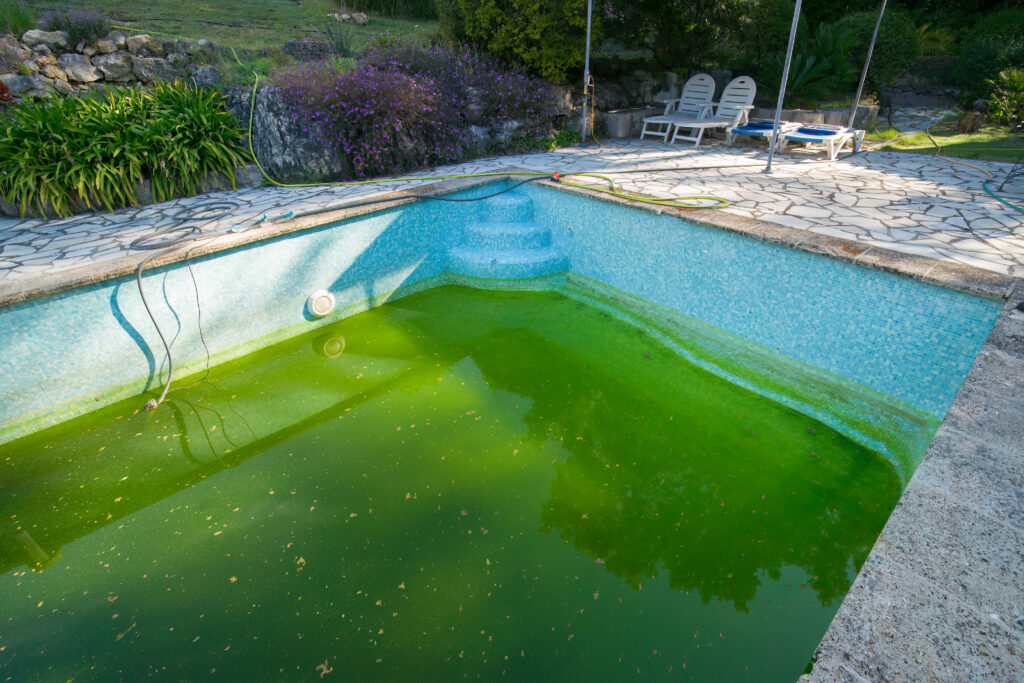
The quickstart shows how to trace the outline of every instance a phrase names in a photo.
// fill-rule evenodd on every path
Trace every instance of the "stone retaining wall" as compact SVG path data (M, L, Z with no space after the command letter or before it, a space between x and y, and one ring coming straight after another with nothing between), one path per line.
M10 34L0 35L0 79L15 98L67 95L109 85L126 86L140 85L192 76L202 85L212 85L219 81L219 75L209 63L215 58L214 46L207 40L160 42L145 34L136 35L115 31L91 43L81 42L71 47L66 31L27 30L19 40Z

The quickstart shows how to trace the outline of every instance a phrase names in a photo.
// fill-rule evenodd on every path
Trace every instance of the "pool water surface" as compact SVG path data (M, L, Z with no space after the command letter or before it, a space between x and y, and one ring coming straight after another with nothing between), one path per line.
M489 292L449 286L416 294L214 368L205 380L169 394L167 403L147 413L137 397L0 446L0 680L102 680L168 676L177 679L486 680L795 680L804 669L901 493L901 477L887 458L806 416L689 363L640 329L562 293Z

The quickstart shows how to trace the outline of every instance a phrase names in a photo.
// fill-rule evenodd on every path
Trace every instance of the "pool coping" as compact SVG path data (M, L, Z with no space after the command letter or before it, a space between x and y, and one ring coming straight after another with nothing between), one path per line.
M538 180L538 185L573 194L659 214L666 214L701 226L724 230L753 239L835 259L992 299L1006 300L1017 278L976 267L928 257L909 254L711 209L688 209L638 202L595 190L568 185L552 180ZM102 263L91 263L55 273L35 276L25 281L0 285L0 307L132 274L142 261L152 256L146 267L157 267L293 233L322 228L329 224L398 207L419 200L407 197L409 190L396 190L340 202L341 208L278 222L267 222L240 232L212 232L206 242L188 243L162 252L136 251ZM521 178L504 174L485 177L447 179L416 186L415 193L433 196L447 194L491 183ZM519 168L506 168L507 173L522 172ZM634 192L637 197L655 197Z
M1024 279L933 258L913 255L713 210L689 210L641 203L544 179L541 186L659 214L666 214L696 224L1005 302L1003 309L947 415L816 651L816 664L804 681L958 679L988 675L1003 679L1024 679L1024 564L1019 548L1024 548L1024 352L1024 314L1014 308L1024 297ZM148 262L157 267L294 233L320 229L334 223L416 202L401 189L340 202L342 208L277 223L266 223L239 233L212 233L210 240L160 253ZM131 274L152 252L132 252L101 264L91 264L0 287L0 307ZM500 174L492 177L444 180L415 187L417 194L445 194L512 178Z

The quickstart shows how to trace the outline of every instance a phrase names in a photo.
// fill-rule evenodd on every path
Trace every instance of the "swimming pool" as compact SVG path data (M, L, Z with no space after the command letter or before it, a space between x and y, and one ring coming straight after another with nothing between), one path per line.
M460 208L420 203L194 260L205 339L216 361L234 358L328 322L320 333L214 369L214 384L239 376L234 387L194 387L172 409L134 415L143 401L117 402L159 384L160 347L128 279L108 281L8 307L0 317L5 341L3 399L7 497L23 510L56 508L53 542L13 509L3 532L5 593L19 599L18 657L45 672L51 657L25 653L46 638L27 624L59 622L58 631L83 642L54 674L97 676L123 640L152 638L161 612L121 611L125 594L141 605L158 592L219 608L202 616L159 602L180 623L160 664L133 655L122 661L135 673L177 662L179 675L200 675L206 666L246 676L263 651L261 643L214 637L247 607L224 591L237 587L251 591L261 616L290 613L305 593L315 603L260 637L303 636L276 656L292 677L345 664L349 675L372 676L376 665L403 676L424 647L443 643L437 665L444 676L504 666L517 652L488 643L530 641L513 672L590 678L628 664L658 676L674 671L740 676L732 664L764 664L763 677L791 679L799 674L953 397L1001 307L999 302L715 230L538 187L528 187ZM412 586L391 571L417 553L418 517L431 520L443 534L482 545L487 556L456 562L431 542L435 596L416 607L398 633L363 633L370 613L356 602L344 612L363 620L347 626L328 608L365 597L332 598L339 563L367 563L387 575L371 607L401 604ZM156 312L163 326L177 334L175 350L193 371L205 366L190 272L179 263L147 274L145 285L175 307ZM421 629L479 608L495 627L501 612L481 607L487 581L502 583L504 605L554 603L542 633L523 609L506 615L519 627L469 634L473 620L460 621L451 634ZM430 419L431 396L446 382L458 388L441 402L445 414L478 452L437 433L434 444L399 452L400 442ZM339 310L317 323L302 306L309 291L323 287L335 293ZM442 489L443 509L407 515L401 504L421 500L416 481ZM292 552L287 536L300 527L305 547L331 529L346 540L339 545ZM622 636L602 634L610 620L634 635L619 662L600 659ZM346 331L348 316L387 299L397 304L350 320L355 328L384 325L383 338ZM531 477L527 506L503 496L524 471ZM96 603L117 616L91 640L79 636L99 620ZM379 440L394 459L338 458L338 452L364 454ZM456 482L442 478L448 451L463 453ZM60 567L88 594L71 607ZM505 290L496 295L435 288L452 282ZM362 645L338 660L325 634ZM390 490L401 463L416 463L403 491ZM815 533L829 539L831 559L817 567ZM643 624L694 640L657 643ZM523 535L530 537L520 554L490 543ZM369 379L368 400L344 403L356 383ZM175 569L137 576L146 561L172 564ZM326 506L333 520L325 528L305 523ZM61 426L68 416L105 403L109 408ZM770 637L807 629L788 649ZM762 528L732 512L781 519ZM230 540L230 557L251 568L249 578L215 544ZM189 542L179 554L159 549L177 537ZM356 657L381 647L389 664ZM307 591L281 584L297 578L317 584ZM125 591L96 594L109 577ZM551 568L556 581L540 584L540 567ZM485 578L501 557L502 580ZM318 451L317 439L347 446ZM465 591L450 579L470 573ZM372 527L346 536L359 519ZM390 353L364 353L383 341ZM505 515L486 508L492 495Z

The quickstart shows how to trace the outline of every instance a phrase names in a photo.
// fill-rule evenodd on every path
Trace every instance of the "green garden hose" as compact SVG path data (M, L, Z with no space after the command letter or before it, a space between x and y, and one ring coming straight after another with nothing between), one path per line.
M988 183L993 179L993 175L987 170L979 166L964 161L951 158L941 155L941 147L931 134L930 129L926 129L925 132L929 139L936 148L935 157L954 163L970 167L983 173L988 177L982 182L982 186L985 192L1000 202L1024 214L1024 208L1003 198L990 188L988 187Z

